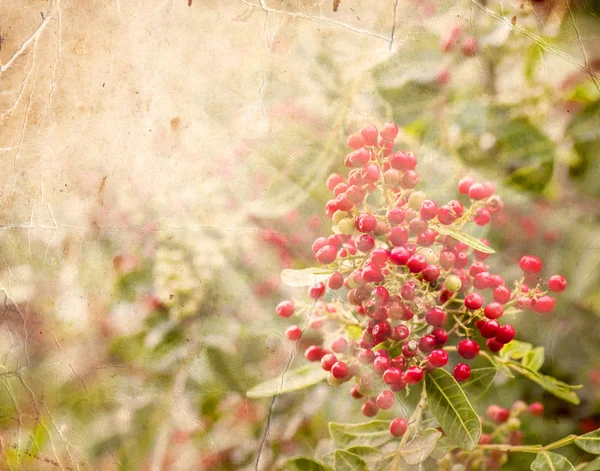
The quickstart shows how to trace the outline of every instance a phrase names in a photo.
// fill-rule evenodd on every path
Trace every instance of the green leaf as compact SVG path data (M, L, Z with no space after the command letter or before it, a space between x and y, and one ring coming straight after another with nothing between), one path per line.
M374 470L384 468L394 457L389 455L385 455L378 449L373 447L365 446L355 446L347 449L347 451L356 455L363 459L369 468Z
M476 250L484 253L491 254L496 252L490 247L481 242L480 240L473 236L469 234L453 228L446 226L430 225L430 229L431 228L441 234L450 236L459 241L464 243L470 247Z
M369 471L365 462L357 455L353 453L343 450L336 450L335 455L335 471Z
M479 418L472 407L461 387L449 373L442 369L438 368L426 376L426 390L429 407L433 415L440 424L445 433L461 448L471 451L477 444L482 431Z
M281 271L280 277L283 284L292 287L302 287L309 286L320 281L325 281L331 276L332 272L316 268L307 268L305 269L285 269Z
M247 387L244 366L239 356L213 346L206 347L206 355L210 366L215 376L219 379L230 389L236 392L243 393Z
M543 365L545 358L545 352L544 347L539 346L527 352L525 356L522 360L522 364L527 367L537 372Z
M531 464L531 471L575 471L575 469L571 463L566 458L559 454L545 451L544 451L537 454L535 460Z
M550 376L544 375L521 364L511 361L507 361L506 364L512 369L533 381L549 392L556 396L573 404L578 405L580 401L576 394L571 390L581 388L581 385L575 386L569 385Z
M483 354L484 357L488 359L488 361L502 373L508 377L513 378L515 377L511 370L507 367L504 361L500 358L496 356L491 354L487 354L486 352L482 352L479 354Z
M345 326L346 336L347 334L348 338L355 341L359 341L361 339L363 332L363 328L357 325L351 324L349 324Z
M27 449L27 454L34 457L38 454L49 439L50 438L47 426L40 420L33 428L29 445Z
M315 460L307 458L296 458L288 460L284 463L283 467L285 471L330 471L330 468Z
M303 389L314 385L326 379L328 373L321 368L320 363L310 363L310 364L294 370L288 371L281 376L264 382L257 385L247 391L246 396L250 398L263 398Z
M481 398L488 390L493 383L498 370L496 368L488 367L483 368L478 368L472 369L469 379L461 383L463 390L477 399Z
M355 446L364 446L379 447L392 440L393 436L389 432L390 421L386 420L375 420L370 422L355 424L329 423L329 429L331 436L337 445L343 448L347 448Z
M435 448L438 440L442 434L437 429L426 429L421 436L417 436L403 447L401 451L401 457L408 465L415 465L421 463L426 460Z
M530 47L527 48L525 55L525 68L524 75L528 82L532 81L534 77L535 69L541 58L542 58L543 50L537 43L533 43Z
M575 439L575 444L582 449L587 452L593 454L600 454L600 429L594 431L581 436Z
M579 469L578 471L599 471L600 469L600 457L598 457L585 465L584 467Z
M533 348L532 344L526 342L522 342L517 340L513 340L502 348L500 352L500 357L504 359L510 359L519 360L525 357L526 354Z

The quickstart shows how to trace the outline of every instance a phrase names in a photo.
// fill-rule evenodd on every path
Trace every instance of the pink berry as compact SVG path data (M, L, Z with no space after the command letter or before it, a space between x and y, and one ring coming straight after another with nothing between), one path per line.
M378 133L378 129L374 126L369 124L364 126L361 130L360 133L364 140L366 146L372 146L377 143Z
M337 361L337 357L333 354L325 354L321 359L321 366L323 370L327 371L331 371L331 370L333 366Z
M314 345L309 347L305 350L305 356L307 360L312 362L319 361L322 357L322 351L321 347Z
M314 299L318 299L322 297L325 293L325 284L322 282L317 282L310 287L308 293L310 298Z
M369 349L365 349L358 354L357 359L359 363L365 365L372 364L375 358L375 355L373 351Z
M392 329L392 332L390 336L391 339L397 341L402 341L409 337L409 331L408 327L402 324L399 324Z
M479 344L472 340L466 339L459 342L457 350L462 357L466 359L473 359L479 354L480 348Z
M410 257L410 253L408 251L405 247L395 247L391 249L389 257L390 262L396 265L405 265L408 261Z
M381 356L376 356L373 362L373 368L376 373L380 374L384 374L384 372L390 368L391 363L389 357Z
M471 57L476 55L478 50L478 46L476 38L472 37L466 37L461 46L461 48L463 55L467 57Z
M520 263L520 268L526 273L539 273L542 268L542 261L537 257L530 255L528 255L521 258Z
M335 187L339 184L344 182L344 177L340 174L334 173L329 176L326 183L327 188L331 191L334 191Z
M548 281L548 286L549 290L553 292L560 293L565 290L567 286L567 282L566 278L560 275L553 275Z
M374 238L370 235L366 234L362 234L357 237L355 243L357 250L358 250L364 253L368 253L374 248L375 242Z
M438 206L436 202L432 200L425 200L421 205L420 211L420 215L423 220L428 221L434 218L437 214L438 210Z
M389 236L390 243L396 247L403 246L407 242L409 237L408 232L403 226L392 227Z
M487 191L485 187L482 183L474 183L470 186L468 194L471 199L478 200L482 199L486 197Z
M339 337L333 341L331 346L331 350L336 353L341 353L345 351L348 346L348 341L343 337Z
M361 408L362 413L367 417L372 417L376 416L379 410L379 409L376 403L370 400L369 400L364 403L363 404Z
M551 312L554 308L555 302L551 296L546 295L537 299L534 308L536 312L544 314Z
M455 379L459 382L467 380L470 377L471 371L470 367L467 365L462 363L458 363L460 364L457 364L453 371L453 375Z
M394 437L399 437L404 435L408 429L408 425L407 421L403 418L398 417L398 418L393 419L390 425L390 432Z
M489 319L497 319L501 317L503 315L504 311L503 305L499 303L495 302L494 302L485 306L484 311L485 316Z
M392 141L397 137L398 133L398 127L395 123L391 122L387 122L389 123L385 123L380 132L381 138L385 141Z
M459 193L465 195L469 194L469 190L471 187L475 182L475 180L471 177L468 176L464 177L459 181L458 188Z
M440 271L438 267L432 264L428 264L421 272L424 280L429 282L432 283L437 280L440 276Z
M347 364L341 361L337 361L331 368L331 372L333 376L337 379L343 379L347 377L349 372L349 368Z
M365 144L364 138L363 138L361 134L357 133L355 133L350 135L347 139L347 145L351 148L355 150L360 148L364 146Z
M408 170L403 173L400 182L401 186L405 189L411 189L417 186L419 180L419 176L417 172L412 170Z
M355 226L358 231L365 233L372 232L375 228L377 223L376 219L372 214L362 213L357 216L355 220Z
M276 313L280 316L286 318L287 318L291 317L294 313L295 308L293 303L290 301L282 301L277 305L276 309Z
M400 208L393 208L388 211L387 216L389 222L394 225L398 225L402 223L405 219L405 215L404 211Z
M417 159L413 154L409 152L402 151L400 152L395 152L389 157L389 161L392 168L406 172L411 171L415 169L417 163Z
M296 326L291 326L287 329L285 334L287 339L291 341L295 341L299 340L302 335L302 331L300 327Z
M539 417L543 415L544 411L544 405L538 402L533 402L535 403L530 404L528 408L529 413L533 416L535 417Z
M381 409L384 410L390 409L393 405L395 401L395 396L392 392L388 390L384 390L377 396L376 401L377 406Z
M329 245L322 247L317 253L316 256L317 261L322 264L326 265L331 263L336 260L338 251L336 247Z
M333 290L335 290L339 289L343 286L344 282L344 278L342 274L338 272L334 272L331 276L328 281L328 287Z
M511 296L511 291L506 286L502 285L498 286L494 289L492 294L493 296L494 301L503 304L505 304L510 300Z
M446 351L439 349L440 350L435 350L428 355L428 360L433 366L437 367L441 367L445 366L448 361L448 355Z

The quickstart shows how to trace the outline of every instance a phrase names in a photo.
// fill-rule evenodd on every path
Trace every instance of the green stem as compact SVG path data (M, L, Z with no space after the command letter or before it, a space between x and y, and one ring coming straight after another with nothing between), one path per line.
M563 447L572 443L579 436L575 435L570 435L561 439L544 446L540 445L530 445L514 446L506 444L486 445L478 445L478 448L482 449L497 450L508 452L537 453Z

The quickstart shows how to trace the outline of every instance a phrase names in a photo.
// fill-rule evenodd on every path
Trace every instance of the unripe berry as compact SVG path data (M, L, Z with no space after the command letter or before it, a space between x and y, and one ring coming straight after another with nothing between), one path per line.
M467 365L462 363L458 363L460 364L457 364L453 371L453 375L455 379L459 382L467 380L470 377L471 371L470 367Z
M417 366L413 366L409 368L408 368L404 376L404 380L405 380L407 384L416 384L420 382L423 378L424 372L423 374L423 370L419 367Z
M567 284L567 282L566 278L560 275L553 275L548 281L548 287L550 291L559 293L563 292L566 288Z
M440 350L435 350L428 355L428 360L433 366L437 367L441 367L445 366L448 361L448 355L446 351L439 349Z
M457 350L462 357L466 359L473 359L479 354L480 348L479 344L472 340L466 339L459 342Z
M444 283L446 288L449 291L454 293L459 291L462 285L462 283L459 277L455 275L449 275L446 279Z
M295 309L294 304L290 301L282 301L277 305L276 309L276 313L280 316L286 318L290 318L293 314Z
M528 255L521 258L520 263L520 268L526 273L539 273L542 268L542 261L537 257L530 255Z
M285 334L287 339L291 341L295 341L299 340L302 335L302 331L300 327L296 326L291 326L289 327L288 327Z
M384 410L390 409L393 405L395 401L395 397L393 393L388 390L384 390L377 396L376 401L377 406L381 409Z
M484 300L483 296L478 293L469 293L465 298L464 303L468 310L476 310L480 308L483 304Z

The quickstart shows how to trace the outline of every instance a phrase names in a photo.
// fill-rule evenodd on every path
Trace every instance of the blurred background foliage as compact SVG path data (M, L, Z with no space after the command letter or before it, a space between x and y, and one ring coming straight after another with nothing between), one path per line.
M227 50L240 63L225 75L234 82L241 70L259 78L259 92L233 123L227 92L215 88L214 101L201 103L211 121L232 130L220 146L187 163L181 175L193 167L199 175L196 185L169 185L157 192L142 183L117 189L103 204L89 206L83 226L63 229L57 240L5 225L2 251L5 306L2 325L1 420L2 469L195 470L280 469L288 457L326 454L331 448L327 426L328 421L357 422L364 420L344 388L317 387L274 399L246 400L245 390L282 372L294 350L282 335L288 323L274 315L274 306L282 297L303 295L280 286L280 269L314 266L310 243L331 229L321 215L328 195L324 182L329 172L342 171L346 135L368 122L379 124L392 119L402 127L400 142L419 157L422 188L436 198L451 198L459 178L468 174L494 180L508 208L485 235L498 253L494 262L500 274L510 279L520 256L530 252L544 259L548 273L561 273L569 279L569 288L550 317L525 314L515 320L519 339L545 346L547 357L542 372L584 387L577 408L550 396L528 380L501 381L475 406L481 413L490 402L507 406L517 399L546 403L545 423L526 423L526 442L544 442L600 427L600 333L597 328L600 310L600 4L596 1L387 1L379 3L343 0L334 14L328 2L264 1L264 8L249 1L231 7L204 4L204 21L228 19L219 40L227 44L229 31L238 28L258 36L268 52L255 65L231 44ZM468 57L460 49L466 36L477 40L477 54ZM525 469L532 457L515 455L505 469ZM442 46L457 26L462 39L445 53ZM315 330L302 339L303 346L319 335Z

